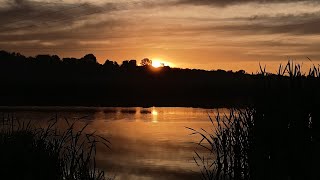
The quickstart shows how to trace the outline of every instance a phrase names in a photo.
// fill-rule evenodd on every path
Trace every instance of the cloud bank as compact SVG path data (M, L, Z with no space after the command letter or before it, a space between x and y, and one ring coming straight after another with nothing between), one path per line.
M256 61L262 60L271 61L283 60L288 57L301 58L307 56L312 57L315 61L320 59L317 48L320 43L320 4L314 0L245 0L241 1L231 0L168 0L164 1L124 0L89 1L71 0L42 1L20 0L9 1L1 0L0 13L2 24L0 28L0 48L6 50L17 51L31 55L41 53L57 53L63 56L81 56L89 51L97 54L101 61L108 57L120 61L130 57L138 59L148 56L162 56L167 57L176 64L199 68L207 68L209 64L219 61L229 62Z

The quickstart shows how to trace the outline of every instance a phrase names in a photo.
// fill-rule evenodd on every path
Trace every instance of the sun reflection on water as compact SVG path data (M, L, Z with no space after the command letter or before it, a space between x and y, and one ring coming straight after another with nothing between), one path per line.
M151 114L152 114L152 123L158 123L158 114L157 110L153 107Z
M158 114L159 113L155 110L152 110L152 114L153 116L157 116Z

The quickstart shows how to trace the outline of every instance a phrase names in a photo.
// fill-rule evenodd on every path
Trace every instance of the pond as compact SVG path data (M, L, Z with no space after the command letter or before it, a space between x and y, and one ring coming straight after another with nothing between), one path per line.
M104 169L109 176L115 176L117 180L177 180L200 179L199 170L193 159L195 150L201 151L195 142L199 141L199 137L190 135L193 132L185 127L190 127L198 130L201 128L212 131L212 126L208 116L215 116L216 110L211 109L172 107L161 107L143 108L139 107L125 108L109 108L61 107L17 107L15 108L7 108L14 112L14 116L18 119L35 121L40 124L45 123L51 118L56 116L67 119L78 119L82 123L89 123L87 131L95 131L97 134L107 138L111 143L111 150L104 148L98 148L97 163L100 169ZM226 112L226 109L220 109L219 112Z

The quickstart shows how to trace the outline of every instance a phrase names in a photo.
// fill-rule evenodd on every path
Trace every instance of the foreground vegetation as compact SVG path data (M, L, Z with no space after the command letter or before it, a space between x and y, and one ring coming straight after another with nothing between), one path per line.
M278 74L274 74L266 73L263 68L261 72L257 77L254 104L250 107L243 109L236 109L230 110L230 114L225 114L210 118L213 127L212 131L190 129L203 139L198 144L209 151L210 155L204 155L197 152L195 157L195 161L200 168L203 179L210 180L267 180L274 179L285 180L283 179L292 180L299 179L312 180L320 179L320 175L318 171L320 159L320 76L319 67L312 67L308 74L303 74L300 69L300 65L289 62L284 68L280 66Z
M76 122L70 123L66 120L65 122L68 127L64 130L58 129L58 118L53 118L46 127L35 127L33 123L24 121L21 122L15 119L13 115L4 113L1 118L0 131L0 179L35 180L100 180L111 179L104 176L104 171L100 170L96 167L95 157L97 144L101 143L108 147L110 143L105 138L98 136L93 133L85 133L86 126L84 126L78 131L76 127Z

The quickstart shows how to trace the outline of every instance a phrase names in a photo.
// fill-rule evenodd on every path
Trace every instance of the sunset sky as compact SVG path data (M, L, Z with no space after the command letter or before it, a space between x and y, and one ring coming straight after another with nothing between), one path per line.
M81 57L88 53L94 53L102 64L107 59L115 60L119 62L126 59L133 59L140 60L146 57L153 59L159 59L174 67L210 69L244 69L250 72L257 70L259 62L268 65L273 71L273 66L291 59L308 64L307 55L316 65L320 59L320 2L316 0L181 0L45 0L0 0L0 15L1 19L0 36L0 49L19 52L26 55L47 54L56 54L62 57Z

